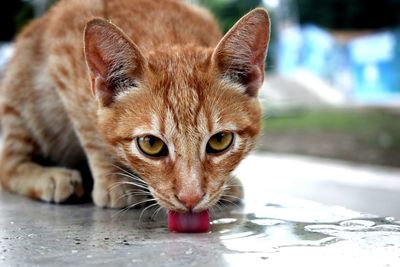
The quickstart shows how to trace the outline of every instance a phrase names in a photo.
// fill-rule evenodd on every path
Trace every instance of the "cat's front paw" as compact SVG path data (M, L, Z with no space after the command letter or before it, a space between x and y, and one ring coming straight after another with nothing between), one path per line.
M31 192L34 198L38 198L44 201L48 202L52 202L59 203L64 202L70 197L74 195L78 197L82 197L84 193L83 189L81 176L79 172L74 170L67 169L61 168L45 168L45 171L39 176L34 188L32 188Z
M112 176L112 177L102 181L96 182L95 183L92 194L92 198L95 204L100 207L107 208L123 208L127 207L132 208L136 208L141 207L147 203L150 196L149 192L137 186L132 185L125 179L118 176Z

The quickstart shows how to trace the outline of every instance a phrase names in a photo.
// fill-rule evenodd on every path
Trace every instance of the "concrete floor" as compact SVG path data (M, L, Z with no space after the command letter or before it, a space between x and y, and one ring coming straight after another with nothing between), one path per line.
M317 190L323 191L308 195L312 198L332 201L336 204L346 203L354 205L354 197L347 195L357 188L361 192L374 192L374 176L361 182L359 186L355 183L347 183L346 171L353 170L361 176L353 179L364 178L355 166L344 166L337 162L330 162L280 155L251 155L236 172L245 184L246 196L243 207L228 206L223 210L213 209L211 233L203 234L176 234L167 232L165 213L160 213L153 218L154 210L143 213L139 210L122 212L97 208L90 204L72 205L54 205L32 201L4 192L0 192L0 266L203 266L291 266L295 265L320 266L400 266L400 222L392 217L380 217L358 212L335 205L325 205L293 197L296 191L300 195ZM388 170L364 169L368 173L381 174L385 183L379 190L388 191L398 188L396 183L388 184L391 180ZM334 170L338 171L340 166L347 170L335 180ZM351 189L344 195L340 193L343 185ZM330 188L331 183L336 183L338 188ZM316 173L307 174L311 169ZM297 175L292 178L291 172ZM371 196L370 201L376 200Z

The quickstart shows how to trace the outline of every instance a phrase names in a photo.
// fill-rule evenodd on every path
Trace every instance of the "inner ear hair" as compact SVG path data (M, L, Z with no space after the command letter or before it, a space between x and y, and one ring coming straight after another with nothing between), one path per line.
M139 81L132 76L134 75L130 75L129 72L123 64L115 64L115 65L111 67L106 81L107 85L113 88L118 91L122 91L127 88L129 88L138 87Z
M139 48L116 26L102 19L94 19L88 23L85 29L84 39L85 43L85 56L92 82L92 91L98 98L102 105L106 106L112 103L117 95L125 90L137 87L142 77L146 62Z

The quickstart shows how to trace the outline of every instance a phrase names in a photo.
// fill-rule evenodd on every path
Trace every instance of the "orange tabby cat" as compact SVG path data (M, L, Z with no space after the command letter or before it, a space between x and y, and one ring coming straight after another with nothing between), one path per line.
M43 17L32 22L17 38L15 55L9 65L1 86L1 125L4 144L1 152L0 169L2 187L6 189L29 197L56 203L66 201L70 196L83 196L82 176L74 167L87 157L94 181L92 197L97 206L115 208L131 206L143 202L146 187L162 207L180 212L205 210L214 205L224 193L233 199L240 196L240 188L232 186L231 172L254 145L260 129L261 109L256 95L264 77L264 63L270 30L268 13L263 9L255 9L242 18L223 38L212 16L206 11L177 0L62 0ZM39 156L56 162L58 166L43 166L33 159Z

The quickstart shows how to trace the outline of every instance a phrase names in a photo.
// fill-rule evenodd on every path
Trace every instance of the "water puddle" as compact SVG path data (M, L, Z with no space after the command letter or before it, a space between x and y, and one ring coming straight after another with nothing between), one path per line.
M289 201L284 204L268 204L260 207L245 208L246 212L234 210L225 218L219 218L212 221L212 227L213 235L218 235L219 239L227 250L224 256L230 266L256 265L266 263L281 266L290 266L298 261L313 259L307 266L332 266L358 264L365 266L400 266L400 223L395 218L389 217L381 218L344 209L340 207L330 207L310 202Z

